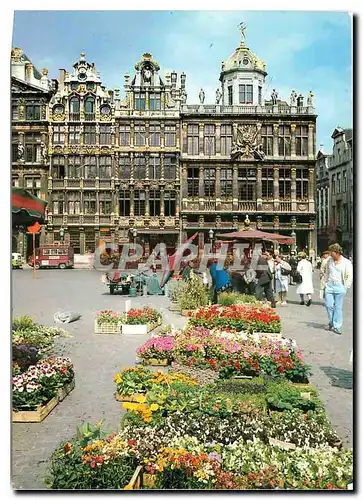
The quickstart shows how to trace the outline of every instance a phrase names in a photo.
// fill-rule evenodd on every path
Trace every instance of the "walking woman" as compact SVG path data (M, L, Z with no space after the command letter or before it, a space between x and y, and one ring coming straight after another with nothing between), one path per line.
M297 272L302 276L302 281L297 288L296 293L300 295L300 305L305 305L309 307L311 305L312 301L311 295L314 293L314 289L313 285L312 274L313 271L311 262L305 257L307 257L305 252L299 252L298 255L299 261L297 267ZM304 301L305 296L307 297L307 302Z
M279 298L278 299L277 304L282 306L287 305L286 298L288 290L289 280L289 276L291 272L291 267L289 263L285 261L278 255L275 255L275 280L276 292Z
M329 321L328 329L338 334L342 334L343 316L343 303L346 292L352 285L353 275L353 270L352 263L342 255L342 250L339 244L334 244L329 246L328 250L330 251L331 255L327 262L326 267L325 303L328 315Z

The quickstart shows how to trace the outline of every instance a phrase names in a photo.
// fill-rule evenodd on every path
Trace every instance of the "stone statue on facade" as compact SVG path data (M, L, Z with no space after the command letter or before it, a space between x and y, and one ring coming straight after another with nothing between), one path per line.
M41 158L45 160L47 157L47 148L45 143L43 142L42 141L40 145L41 153Z
M233 159L237 159L241 157L254 157L258 159L264 159L265 155L261 148L257 143L257 127L253 127L252 125L243 125L237 128L237 132L236 137L232 144L231 157Z
M298 94L300 95L297 98L297 105L298 107L302 107L303 105L303 100L304 98L302 94Z
M201 104L203 104L205 99L205 94L203 89L201 87L201 89L199 93L199 99Z
M181 100L182 104L186 104L187 100L187 94L185 90L183 89L181 92Z
M310 106L314 106L314 95L312 91L310 89L307 99L307 105Z
M278 92L274 89L273 90L271 94L271 98L272 102L273 105L277 105Z
M260 144L259 144L257 148L253 151L254 157L259 160L264 160L266 156L266 155L262 148L263 147L262 143Z
M217 88L216 93L216 104L219 104L221 100L222 96L222 94L219 89L220 88Z
M249 230L250 228L251 222L248 215L246 215L246 217L244 221L244 230Z
M290 105L292 106L296 106L297 94L295 90L292 90L290 97Z
M24 147L22 143L20 141L18 144L18 148L16 149L18 149L17 154L18 152L18 160L20 161L24 161Z

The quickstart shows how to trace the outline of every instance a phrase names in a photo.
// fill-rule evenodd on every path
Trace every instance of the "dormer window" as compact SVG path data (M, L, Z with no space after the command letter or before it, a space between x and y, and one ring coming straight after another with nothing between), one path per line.
M228 105L232 105L233 103L233 86L231 85L229 86L228 87Z
M161 97L160 93L150 93L149 96L149 109L152 110L160 110L161 108Z
M135 93L135 109L138 110L145 110L146 102L146 98L145 93Z

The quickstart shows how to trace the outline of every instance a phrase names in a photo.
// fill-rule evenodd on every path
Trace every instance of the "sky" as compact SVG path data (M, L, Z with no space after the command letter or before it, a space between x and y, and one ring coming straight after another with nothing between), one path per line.
M186 84L189 104L197 103L200 88L204 89L206 95L205 104L215 103L215 91L219 84L221 62L229 57L240 43L239 23L246 22L246 45L267 64L268 99L273 88L277 90L280 98L288 101L292 88L306 97L310 89L314 93L317 118L317 150L322 143L325 151L331 152L333 143L331 136L336 126L352 127L352 18L347 12L291 11L71 11L34 11L16 10L14 16L12 47L21 47L35 66L40 70L44 67L49 68L49 78L59 78L59 68L70 70L83 50L86 54L86 60L95 64L107 89L119 88L123 96L123 75L127 72L134 74L134 66L144 52L150 52L159 64L161 76L173 70L186 73Z

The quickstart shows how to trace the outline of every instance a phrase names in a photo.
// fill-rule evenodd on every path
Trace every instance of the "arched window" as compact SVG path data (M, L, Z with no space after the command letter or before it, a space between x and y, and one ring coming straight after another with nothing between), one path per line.
M78 98L76 97L74 97L70 99L69 104L70 116L70 120L79 120L80 118L80 103Z
M87 97L85 100L85 119L88 120L93 120L95 115L95 101L93 97Z

